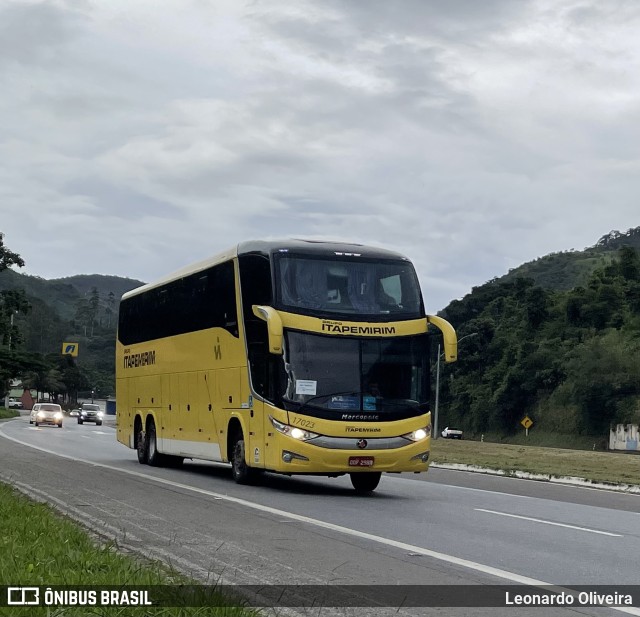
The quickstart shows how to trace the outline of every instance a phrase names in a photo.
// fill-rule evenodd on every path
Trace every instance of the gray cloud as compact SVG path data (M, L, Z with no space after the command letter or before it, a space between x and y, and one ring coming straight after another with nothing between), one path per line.
M67 48L74 38L79 35L82 27L82 18L80 14L49 2L29 3L11 1L0 8L0 65L11 63L29 66L51 66L63 57Z

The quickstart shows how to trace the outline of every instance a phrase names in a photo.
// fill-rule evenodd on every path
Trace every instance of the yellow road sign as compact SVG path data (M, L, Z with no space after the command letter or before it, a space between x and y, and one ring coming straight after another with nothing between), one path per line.
M70 355L73 357L78 357L78 343L64 342L62 345L62 355Z
M533 424L533 421L527 416L526 416L521 420L520 424L521 423L525 429L529 429Z

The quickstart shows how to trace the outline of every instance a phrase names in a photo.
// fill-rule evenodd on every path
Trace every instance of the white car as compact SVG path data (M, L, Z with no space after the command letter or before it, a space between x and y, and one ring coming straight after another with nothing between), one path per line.
M453 429L446 427L441 433L443 438L454 439L463 439L463 431L457 429Z
M41 424L52 424L62 428L63 416L61 405L50 403L37 403L34 406L30 414L29 424L33 424L37 427Z
M8 404L8 408L11 409L22 409L23 405L21 401L13 398L9 398Z

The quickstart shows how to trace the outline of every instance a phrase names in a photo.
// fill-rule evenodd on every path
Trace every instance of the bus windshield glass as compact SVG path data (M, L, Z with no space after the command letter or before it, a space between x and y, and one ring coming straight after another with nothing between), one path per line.
M375 319L410 319L422 317L421 297L417 278L411 262L399 260L367 261L363 259L326 259L281 253L278 257L276 269L276 294L278 307L293 312L302 312L319 316L326 315L356 316L360 319L369 315Z
M284 365L286 376L286 390L282 398L286 408L302 414L330 419L377 420L416 416L428 412L429 385L428 380L428 339L426 334L414 336L368 339L341 338L291 331L285 334Z

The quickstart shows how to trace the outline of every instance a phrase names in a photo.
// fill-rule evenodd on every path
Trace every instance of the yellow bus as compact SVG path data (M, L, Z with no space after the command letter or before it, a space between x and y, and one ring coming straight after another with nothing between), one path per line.
M233 478L239 483L257 482L262 472L335 476L349 474L356 492L374 491L383 472L424 472L428 469L431 438L429 324L442 330L446 361L456 361L457 336L449 323L438 317L426 315L417 277L409 259L395 252L353 244L290 240L245 242L228 251L124 294L120 303L116 359L118 441L137 451L139 463L156 466L181 464L185 458L231 463Z

